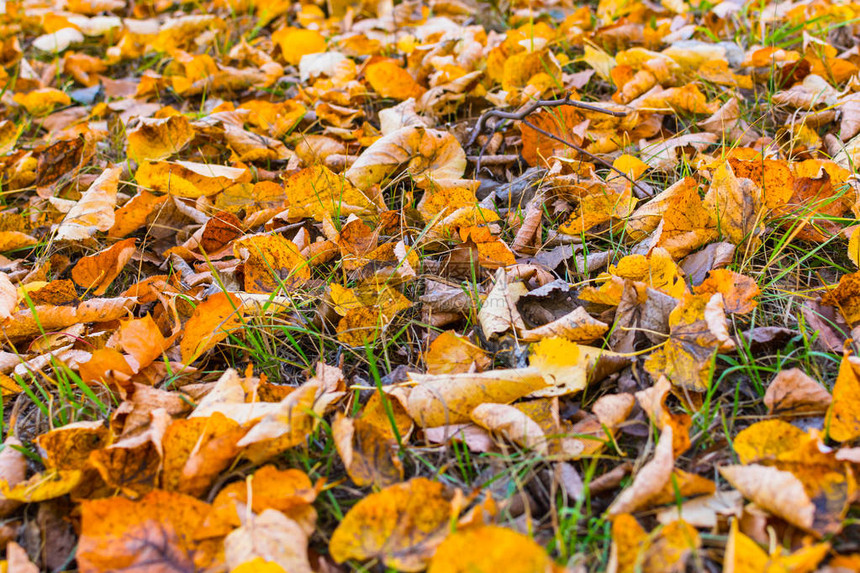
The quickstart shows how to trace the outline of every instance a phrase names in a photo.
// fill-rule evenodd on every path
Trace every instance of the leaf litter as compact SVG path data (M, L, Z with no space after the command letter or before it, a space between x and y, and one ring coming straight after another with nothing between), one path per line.
M649 2L319 1L212 0L196 4L115 0L8 0L0 4L0 308L3 447L0 456L0 545L9 571L468 571L860 571L856 518L860 428L860 223L856 162L860 157L860 60L855 5L847 2Z

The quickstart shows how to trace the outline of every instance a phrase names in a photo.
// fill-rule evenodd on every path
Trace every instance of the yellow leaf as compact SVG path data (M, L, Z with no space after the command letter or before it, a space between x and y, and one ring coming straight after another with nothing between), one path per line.
M204 196L213 196L227 189L235 182L248 176L247 170L243 169L219 165L183 161L167 162L162 161L154 163L146 162L141 164L135 175L138 184L146 188L181 197L195 199Z
M245 291L255 293L272 293L284 288L289 289L310 279L310 267L293 242L277 234L258 234L244 237L233 243L234 254L245 261L244 273Z
M24 481L19 482L12 487L6 480L0 480L0 491L5 499L28 503L36 503L64 496L74 490L81 482L84 476L84 471L76 470L48 470L43 473L36 474Z
M382 97L403 100L411 98L418 98L423 94L424 90L406 70L389 60L384 60L372 64L364 69L365 77L376 92Z
M298 28L287 27L276 30L272 35L272 41L279 47L284 58L289 64L296 65L301 61L302 56L326 51L326 43L325 39L318 31Z
M321 222L326 215L334 217L377 212L380 208L364 194L353 186L348 179L334 173L323 165L316 165L300 171L290 176L285 183L285 192L289 201L290 216L299 217L311 217Z
M720 293L712 296L704 295L685 295L669 316L670 337L665 344L652 353L645 362L645 368L655 379L664 376L673 384L697 392L706 391L710 386L710 379L712 359L718 351L727 351L733 349L735 345L728 333L728 326Z
M180 151L194 138L195 132L187 118L182 115L173 115L169 117L160 119L152 118L141 119L137 126L127 131L127 156L141 164L144 161L157 161L168 157Z
M427 374L439 374L469 372L475 367L479 372L487 369L492 362L484 351L453 331L445 331L435 338L424 355L424 360L427 367Z
M737 178L730 164L726 161L715 170L712 181L704 200L704 205L711 213L721 233L736 245L746 244L753 250L761 244L761 236L764 231L761 190L751 179Z
M846 354L842 359L837 378L832 391L833 400L827 414L827 430L830 437L837 441L843 442L852 440L860 436L860 358Z
M349 511L335 530L329 543L330 554L337 563L342 563L348 559L365 560L374 558L379 559L387 566L405 571L422 571L440 544L448 534L451 520L456 518L461 508L462 493L458 490L451 491L442 484L423 478L414 478L407 482L394 485L364 497Z
M66 106L71 104L71 99L68 94L53 88L42 88L25 93L16 93L13 98L14 102L24 107L29 114L36 116L45 116L59 106Z
M470 421L470 416L475 407L485 403L509 403L547 385L544 378L536 368L524 368L522 369L498 370L475 374L469 373L434 375L425 375L410 373L410 379L418 384L410 392L407 403L407 410L414 421L421 427L430 427Z
M529 358L530 366L537 368L550 384L547 388L538 390L529 396L540 397L561 396L578 392L586 387L590 370L603 354L610 355L615 354L595 347L580 345L564 338L556 337L548 337L541 340L532 346Z
M480 525L459 530L451 535L441 544L430 562L428 573L468 573L480 571L504 571L508 573L549 573L554 570L553 564L545 550L532 539L520 533L495 525Z

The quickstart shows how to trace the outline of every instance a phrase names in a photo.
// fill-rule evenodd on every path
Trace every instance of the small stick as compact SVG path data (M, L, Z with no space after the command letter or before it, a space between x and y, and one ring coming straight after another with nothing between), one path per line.
M568 141L565 139L546 131L523 119L522 123L541 134L567 146L597 162L603 166L613 171L628 181L645 196L651 196L651 193L638 185L637 182L605 160Z
M520 155L509 154L504 155L471 156L467 156L467 161L479 162L485 165L492 166L505 165L516 162L520 159Z
M625 117L628 113L609 110L579 101L570 99L569 95L560 100L537 100L517 112L506 112L499 110L490 110L482 114L475 126L467 143L467 147L473 145L479 135L486 129L486 121L493 116L501 119L522 120L539 108L546 107L556 107L565 105L569 105L580 108L617 117Z

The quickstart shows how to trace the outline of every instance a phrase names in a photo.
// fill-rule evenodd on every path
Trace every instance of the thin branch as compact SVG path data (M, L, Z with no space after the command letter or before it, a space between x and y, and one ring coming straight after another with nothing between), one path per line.
M478 120L467 143L467 147L473 145L480 134L486 130L486 123L489 118L496 117L501 119L518 120L523 120L537 109L569 105L575 107L609 115L616 117L625 117L628 113L617 111L609 110L579 101L570 99L569 95L563 99L557 100L536 100L527 106L516 112L506 112L499 110L491 110L484 112ZM497 126L493 126L494 132Z
M563 138L546 131L523 119L522 123L541 134L565 145L573 149L579 153L586 156L605 167L616 173L628 181L645 196L650 196L653 194L642 187L633 179L610 163Z

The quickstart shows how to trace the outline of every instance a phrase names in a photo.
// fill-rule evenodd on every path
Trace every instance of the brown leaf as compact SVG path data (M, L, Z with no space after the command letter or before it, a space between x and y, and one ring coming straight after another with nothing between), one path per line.
M768 511L805 530L811 530L815 513L815 507L805 491L802 483L792 473L774 468L755 464L745 466L733 465L719 468L720 474L747 498Z
M24 447L20 440L10 434L3 442L3 448L0 452L0 480L4 481L9 487L13 488L25 480L27 468L26 456L19 449ZM21 502L5 498L0 495L0 516L5 517L11 514L20 507Z
M101 295L105 293L113 281L122 271L135 252L136 238L130 238L119 242L108 248L93 255L81 258L72 270L71 276L75 283L88 290L92 290L94 295Z
M798 413L819 414L826 412L833 400L826 388L797 368L780 371L772 381L768 387L764 397L764 402L770 414L785 415L790 415Z
M607 511L611 515L618 515L632 512L648 506L651 499L658 495L670 478L674 466L673 447L673 432L671 426L662 427L660 438L656 446L653 458L638 471L631 486L624 490L613 502Z

